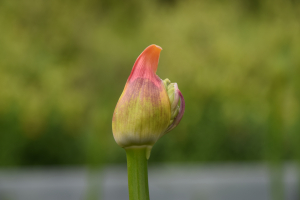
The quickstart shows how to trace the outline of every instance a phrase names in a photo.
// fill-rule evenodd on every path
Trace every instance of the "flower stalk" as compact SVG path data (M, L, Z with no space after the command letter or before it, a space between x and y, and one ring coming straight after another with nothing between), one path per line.
M129 200L149 200L149 196L148 177L147 160L146 156L147 148L145 147L137 147L133 148L125 148L126 152L127 160L128 182L129 196Z

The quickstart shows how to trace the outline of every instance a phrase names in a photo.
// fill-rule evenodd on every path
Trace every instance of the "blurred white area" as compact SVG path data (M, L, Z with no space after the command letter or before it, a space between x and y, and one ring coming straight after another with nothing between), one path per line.
M150 196L151 200L271 200L270 181L270 174L267 166L262 164L251 164L247 163L245 164L178 165L151 165L149 168L149 178ZM90 171L86 168L62 168L0 169L0 200L81 200L85 199L118 200L128 200L127 181L127 176L126 165L122 166L106 166L99 170ZM295 200L299 199L299 194L297 190L297 179L298 175L296 166L292 164L285 164L282 169L284 184L284 198L287 200Z

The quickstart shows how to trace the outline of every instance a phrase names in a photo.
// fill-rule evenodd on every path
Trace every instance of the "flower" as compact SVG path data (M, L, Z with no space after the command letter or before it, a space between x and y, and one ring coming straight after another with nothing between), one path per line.
M143 146L151 149L152 147L158 139L178 125L183 115L185 106L184 99L176 83L171 83L169 79L162 81L156 74L160 53L162 49L156 45L150 45L140 54L135 63L114 111L112 122L112 127L114 138L118 145L124 148ZM178 104L180 98L180 107Z

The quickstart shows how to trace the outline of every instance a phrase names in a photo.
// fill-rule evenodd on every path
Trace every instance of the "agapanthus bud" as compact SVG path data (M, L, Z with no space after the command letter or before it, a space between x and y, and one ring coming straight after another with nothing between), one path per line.
M172 82L168 79L165 79L163 82L165 86L167 93L169 97L171 108L171 113L170 124L168 128L165 132L164 134L170 131L176 127L178 125L182 118L184 113L185 105L184 99L178 87L177 83L170 83ZM179 101L179 99L181 99L180 106L178 105Z
M177 83L171 83L169 79L165 79L163 82L169 98L171 107L171 122L169 123L172 123L174 119L178 114L179 110L178 101L179 103L179 96L178 92L176 92L178 88Z
M156 74L161 49L158 45L149 45L140 55L137 59L134 65L131 73L126 83L125 87L117 104L113 115L112 126L113 134L116 141L120 146L125 148L139 146L144 146L151 148L158 139L167 132L173 129L180 121L183 115L185 105L183 97L176 83L172 83L167 79L163 82ZM180 97L180 108L178 105Z

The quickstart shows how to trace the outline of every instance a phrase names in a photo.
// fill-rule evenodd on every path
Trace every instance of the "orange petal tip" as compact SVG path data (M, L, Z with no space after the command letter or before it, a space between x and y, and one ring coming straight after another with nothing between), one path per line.
M131 73L128 79L129 80L134 79L140 77L152 79L152 78L155 74L157 70L159 59L160 53L162 49L160 46L153 44L149 46L139 55L139 56L135 62Z

